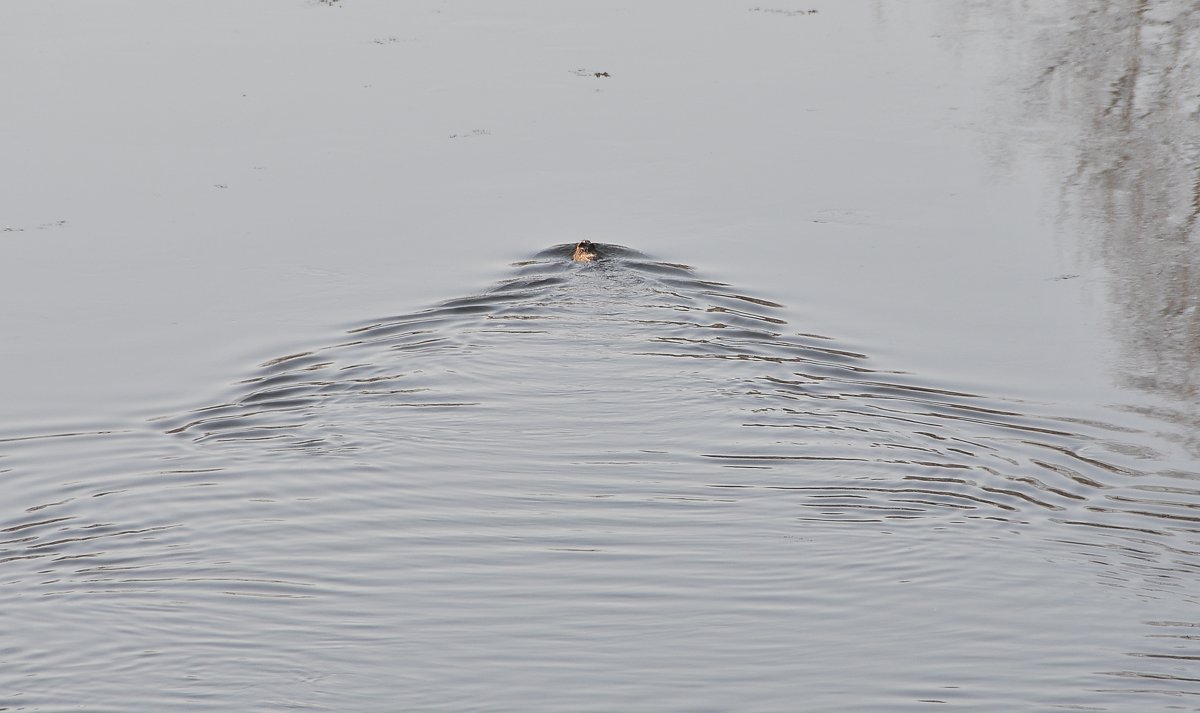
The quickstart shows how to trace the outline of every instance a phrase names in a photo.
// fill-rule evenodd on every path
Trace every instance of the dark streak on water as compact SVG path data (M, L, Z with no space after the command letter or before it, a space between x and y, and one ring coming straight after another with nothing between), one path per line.
M1196 474L1162 470L1136 434L885 369L827 337L795 332L778 305L615 245L600 264L572 265L559 245L515 266L514 275L482 294L348 328L339 343L269 361L212 405L140 424L0 438L0 618L0 710L572 710L909 710L944 704L987 711L1089 706L1099 710L1198 709L1200 490Z

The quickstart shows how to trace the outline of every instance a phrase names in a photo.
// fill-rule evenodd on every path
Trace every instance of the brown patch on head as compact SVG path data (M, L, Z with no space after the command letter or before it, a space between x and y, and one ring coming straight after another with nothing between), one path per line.
M595 244L588 240L581 240L575 247L571 259L577 262L589 262L594 261L601 256Z

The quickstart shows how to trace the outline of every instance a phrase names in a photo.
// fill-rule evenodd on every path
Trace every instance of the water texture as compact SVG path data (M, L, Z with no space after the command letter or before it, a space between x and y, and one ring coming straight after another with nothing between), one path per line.
M413 710L454 711L1109 710L1198 710L1200 518L1198 474L1173 467L1128 425L1076 418L1053 407L974 393L923 376L893 371L859 350L790 323L787 308L683 266L610 244L597 264L573 264L560 244L514 265L508 277L482 292L421 310L348 325L326 344L271 360L199 404L131 423L81 423L54 433L5 433L0 440L0 710Z

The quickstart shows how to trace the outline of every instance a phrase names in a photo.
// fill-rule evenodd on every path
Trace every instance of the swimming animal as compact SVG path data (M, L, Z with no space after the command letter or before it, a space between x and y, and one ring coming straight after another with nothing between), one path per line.
M588 240L581 240L575 247L571 257L572 260L578 262L592 262L599 258L600 254L595 244Z

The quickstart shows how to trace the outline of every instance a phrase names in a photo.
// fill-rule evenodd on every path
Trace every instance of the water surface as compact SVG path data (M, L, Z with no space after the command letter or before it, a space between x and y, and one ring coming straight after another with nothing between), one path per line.
M0 93L6 101L0 222L0 710L652 710L1197 710L1197 434L1196 4L1182 0L1087 2L824 2L779 6L673 1L628 5L274 0L254 3L2 3ZM611 260L586 267L565 261L566 244L583 237L607 243Z
M1199 693L1193 674L1198 555L1195 473L1170 470L1128 430L902 373L787 321L782 306L683 266L610 245L604 262L576 265L559 245L516 264L507 278L478 293L420 310L352 324L324 344L266 362L208 403L134 423L90 424L72 432L7 435L2 445L6 497L0 602L7 624L0 685L7 708L35 710L162 708L378 710L614 710L916 710L944 702L963 710L1172 709Z

